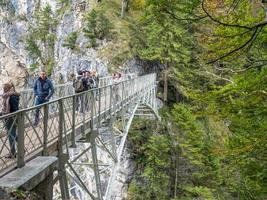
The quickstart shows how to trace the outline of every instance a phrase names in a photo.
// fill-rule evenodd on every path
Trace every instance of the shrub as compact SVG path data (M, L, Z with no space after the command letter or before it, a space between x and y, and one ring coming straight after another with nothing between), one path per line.
M78 49L77 48L76 42L78 37L78 33L77 32L73 32L69 34L64 40L64 42L62 46L72 50Z
M93 9L90 13L87 14L85 18L86 20L86 25L83 30L84 33L87 38L89 38L92 46L97 46L96 39L98 39L102 40L111 36L111 30L113 26L109 19L104 15L103 11L97 11Z

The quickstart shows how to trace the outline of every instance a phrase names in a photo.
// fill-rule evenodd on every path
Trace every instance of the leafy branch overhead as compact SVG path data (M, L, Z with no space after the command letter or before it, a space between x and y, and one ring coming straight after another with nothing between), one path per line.
M157 132L157 145L143 135L148 131L143 131L141 141L136 139L138 134L133 134L134 145L139 147L133 151L140 156L135 155L140 168L139 176L131 183L129 195L131 200L144 199L179 199L187 200L196 199L219 200L223 199L232 200L236 199L245 200L267 200L266 183L266 158L267 96L267 54L266 13L265 8L260 0L249 1L239 0L194 0L190 1L148 0L141 17L131 23L131 45L134 52L139 58L150 62L164 70L159 72L159 92L163 93L163 85L167 83L168 89L167 107L162 109L161 131ZM170 149L171 162L166 162L165 168L160 165L161 156L153 157L158 145L162 155ZM164 188L160 195L155 191L162 184ZM169 184L169 193L167 196L165 184ZM161 134L167 137L171 142L167 143ZM152 127L151 132L156 130Z

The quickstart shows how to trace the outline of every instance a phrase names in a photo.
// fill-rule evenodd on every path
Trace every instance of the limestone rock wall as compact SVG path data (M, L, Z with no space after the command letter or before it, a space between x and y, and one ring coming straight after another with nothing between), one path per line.
M75 72L79 69L97 69L101 75L105 75L108 73L107 68L105 63L97 57L97 49L87 48L88 40L83 35L81 30L83 23L83 15L85 11L81 11L78 6L80 0L73 0L68 7L61 12L57 11L62 8L60 1L54 0L2 0L0 4L0 79L0 88L6 80L11 80L20 88L26 87L30 75L29 68L33 61L28 53L25 49L25 41L28 33L27 31L30 25L36 23L33 17L35 11L43 7L48 4L50 5L59 23L56 28L56 38L54 55L55 59L55 65L53 68L53 80L57 78L59 74L66 80L69 73ZM73 31L79 32L79 36L77 40L77 45L81 48L75 52L62 46L65 38ZM88 0L86 7L86 11L90 10L91 8Z

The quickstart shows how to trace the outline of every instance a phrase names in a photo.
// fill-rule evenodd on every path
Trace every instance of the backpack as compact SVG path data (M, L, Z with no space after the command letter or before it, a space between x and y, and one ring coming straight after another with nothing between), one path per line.
M89 86L92 90L92 88L96 88L96 83L94 79L92 78L90 78L89 81Z
M84 90L84 86L82 78L78 79L76 79L74 83L74 86L75 92L82 92Z

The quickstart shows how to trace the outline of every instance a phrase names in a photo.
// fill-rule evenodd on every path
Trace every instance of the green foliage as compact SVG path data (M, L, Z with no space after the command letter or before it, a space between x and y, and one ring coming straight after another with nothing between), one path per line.
M61 5L61 7L57 10L57 14L62 16L64 13L65 12L69 10L70 10L71 6L71 0L58 0L58 1Z
M32 71L36 71L34 70L38 69L38 63L32 63L30 66L30 70Z
M78 38L78 34L77 32L73 32L69 34L64 40L64 42L62 46L72 50L76 50L78 48L76 44L77 38Z
M174 19L170 17L165 15L155 16L154 6L158 6L152 3L147 6L147 12L145 16L136 24L132 24L132 30L134 50L142 59L156 61L154 60L158 60L162 63L169 64L186 63L190 59L190 55L189 50L192 45L192 41L186 30L182 28L175 23Z
M0 7L6 6L7 5L7 1L5 0L0 0Z
M266 141L267 113L266 94L265 89L267 85L266 79L267 73L267 68L265 67L260 70L252 70L245 74L236 77L234 85L229 85L219 90L212 93L208 98L211 104L210 108L214 113L214 109L217 110L216 114L219 115L224 119L230 122L229 128L232 133L228 146L228 155L229 161L232 165L231 173L234 176L238 174L239 180L234 183L234 187L239 190L240 194L244 199L249 196L257 197L259 199L263 199L267 191L262 189L267 187L266 182L267 173L266 172L266 167L267 163L263 156L266 154Z
M193 186L188 186L184 188L186 192L186 195L184 197L173 199L176 200L197 200L201 199L206 200L215 200L218 198L215 198L211 189L206 187L201 186L191 187Z
M89 37L92 46L95 47L97 46L96 40L98 39L102 40L105 38L109 38L111 35L112 24L111 23L107 17L105 16L103 11L97 11L93 9L92 11L88 13L85 17L86 23L85 27L83 29L84 34L88 39Z
M54 60L54 47L56 39L56 34L55 34L57 23L58 23L52 11L51 6L47 5L46 6L36 13L35 16L36 24L32 25L29 29L29 33L26 39L26 49L29 53L30 57L34 59L35 63L39 63L39 65L43 65L48 72L48 75L50 75L55 61Z
M131 8L132 7L134 9L141 9L145 7L146 1L147 0L133 0Z
M155 199L159 200L168 198L168 190L170 183L171 177L170 179L169 171L171 166L170 151L170 137L167 135L152 135L151 130L154 125L148 120L143 121L135 120L133 126L134 126L129 135L130 139L132 145L134 145L133 152L134 157L137 161L138 167L140 174L137 175L138 178L131 183L129 190L129 199L133 200L144 199ZM140 182L144 183L146 184L140 184Z
M179 1L171 3L167 0L153 1L147 1L145 14L132 26L132 45L136 54L142 59L164 63L169 73L168 80L169 87L176 88L175 92L179 93L184 104L179 103L164 111L162 116L165 124L169 127L167 132L172 133L171 137L174 142L179 143L179 148L171 147L173 152L182 152L177 156L191 172L186 176L181 174L177 188L180 192L176 199L222 199L261 200L266 199L266 155L267 100L266 95L266 26L248 29L240 27L242 26L253 27L264 22L264 12L259 1L220 1L216 0L204 1L204 8L212 17L206 16L200 1ZM142 195L149 187L140 189L137 184L132 190L139 190ZM208 65L204 62L215 60L222 57L215 65ZM147 161L148 157L144 156L143 162ZM225 57L231 50L233 53ZM164 173L164 169L159 173ZM171 167L171 171L175 170Z
M264 36L265 39L260 35L266 31L264 27L257 29L247 29L241 26L252 27L264 21L265 12L262 6L260 6L260 2L256 1L252 3L248 1L242 1L238 3L233 7L232 1L227 1L223 4L218 1L214 1L211 3L206 3L205 7L208 12L212 14L215 19L220 21L220 23L229 24L235 26L227 26L217 23L212 20L208 19L204 22L205 26L201 26L202 36L200 41L205 49L208 49L208 51L203 52L205 57L205 61L209 61L214 60L228 54L229 52L234 51L232 54L222 59L226 61L231 61L239 56L242 60L245 55L246 57L248 52L252 52L255 50L254 47L258 48L257 42L258 43L262 44L263 41L266 41L266 36ZM212 30L212 34L206 34L211 32L209 31ZM244 47L243 45L247 43ZM240 50L233 51L237 49Z
M39 47L36 42L33 38L34 37L29 36L26 40L26 46L25 48L33 58L37 58L41 57L41 52L39 48Z

